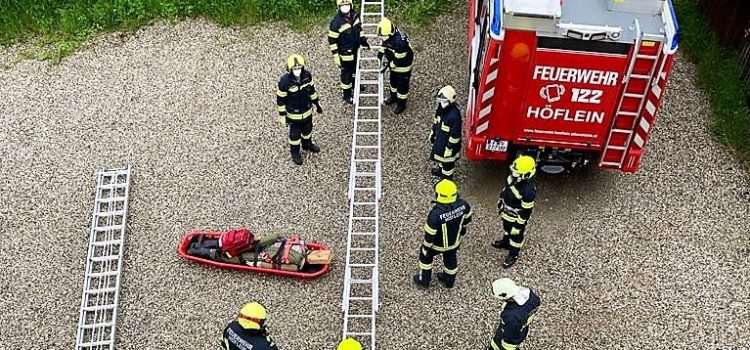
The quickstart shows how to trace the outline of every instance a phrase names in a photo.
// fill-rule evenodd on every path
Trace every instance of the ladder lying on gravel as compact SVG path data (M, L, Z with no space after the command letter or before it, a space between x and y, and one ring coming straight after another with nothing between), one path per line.
M378 284L379 278L379 201L381 197L381 154L383 82L383 76L380 72L381 65L374 51L360 49L357 60L357 74L355 79L354 102L355 110L348 194L349 202L349 219L342 309L344 313L343 338L352 337L361 342L364 348L376 349L376 316L379 306ZM384 0L379 1L362 1L361 19L366 38L378 37L375 33L378 22L384 17ZM372 45L372 49L379 49L377 45Z
M95 202L93 213L86 264L83 289L76 341L76 350L89 349L114 349L116 321L121 275L124 240L125 236L130 178L131 169L129 165L123 168L106 170L102 169L98 173Z

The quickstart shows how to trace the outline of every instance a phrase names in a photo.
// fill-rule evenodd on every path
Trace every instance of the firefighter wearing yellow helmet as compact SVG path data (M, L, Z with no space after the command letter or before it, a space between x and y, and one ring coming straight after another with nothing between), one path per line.
M356 64L358 51L360 46L369 49L370 46L366 39L365 34L362 30L362 25L359 14L352 9L352 0L336 0L338 11L329 24L328 37L329 49L332 53L334 62L340 69L340 86L343 100L348 103L353 103L353 89L354 77L356 73Z
M456 91L451 85L447 85L438 91L436 96L437 104L437 109L433 118L433 123L430 137L430 141L432 145L431 155L430 159L437 162L440 165L432 170L432 175L452 180L455 168L455 163L460 156L461 147L462 125L462 118L461 113L456 104Z
M224 350L244 350L248 349L259 350L279 350L268 333L265 324L267 316L266 310L264 306L257 302L248 302L238 312L235 320L229 323L224 330L221 345Z
M511 173L507 178L498 202L498 212L501 218L504 233L501 239L494 242L492 246L499 249L505 249L509 251L503 263L504 269L513 266L517 260L525 238L525 229L535 204L536 188L531 178L536 174L536 161L530 156L522 155L515 159L510 167Z
M471 206L464 200L458 196L458 190L456 185L452 180L442 179L435 186L436 199L435 204L429 213L424 228L424 237L419 250L419 268L420 272L413 277L414 283L423 288L427 288L430 284L434 257L442 254L443 264L443 272L437 275L438 280L447 288L452 288L455 282L458 266L457 254L462 238L466 233L466 225L472 221L472 213Z
M397 104L395 111L396 115L404 112L408 98L414 53L409 42L407 35L401 31L387 18L383 18L378 25L377 29L377 33L383 40L382 44L379 50L378 59L381 60L385 57L384 67L381 71L390 70L389 84L390 92L390 96L385 102L386 105Z
M362 350L362 345L356 340L350 337L348 337L340 342L336 349L337 350Z
M490 341L490 348L494 350L516 350L526 338L528 334L530 325L535 321L537 312L541 303L539 296L532 290L528 288L519 286L509 278L502 278L494 280L491 285L493 296L501 300L502 302L501 320L494 335Z
M287 72L280 78L276 92L277 100L277 107L279 114L278 123L282 126L289 126L289 138L290 152L294 163L298 165L302 164L300 148L316 154L320 151L319 147L313 143L311 138L313 126L312 117L314 105L318 114L323 113L315 87L314 80L310 71L305 68L305 60L301 55L293 54L287 57L286 66Z

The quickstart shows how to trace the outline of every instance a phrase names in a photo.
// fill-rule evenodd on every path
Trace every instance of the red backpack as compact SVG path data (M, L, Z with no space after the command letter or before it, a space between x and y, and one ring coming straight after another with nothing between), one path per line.
M254 240L253 234L246 228L236 230L232 230L222 233L219 239L219 246L222 252L226 253L230 257L238 256L242 253L251 249L252 249Z

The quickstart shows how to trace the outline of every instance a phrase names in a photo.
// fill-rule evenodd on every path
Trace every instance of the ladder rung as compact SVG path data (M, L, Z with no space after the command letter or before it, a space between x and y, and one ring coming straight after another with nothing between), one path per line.
M359 106L356 108L363 110L377 110L381 108L378 106Z
M355 172L355 176L362 177L371 177L376 176L376 173L372 172ZM374 204L373 202L372 204Z
M103 246L117 244L122 244L122 239L114 239L116 240L97 241L91 242L90 245L97 246Z
M118 255L109 255L107 256L103 256L93 257L92 256L91 261L96 262L101 262L106 261L117 260L121 257Z
M346 332L347 335L360 336L372 336L372 333L370 332Z
M118 210L116 211L97 212L93 214L96 216L103 217L107 216L124 215L126 212L123 210Z
M113 230L119 230L123 228L123 226L121 223L120 225L104 226L99 227L95 227L94 230L99 232Z
M350 248L350 250L355 251L374 251L377 249L375 248Z
M633 98L641 98L646 97L644 96L646 95L642 94L624 93L623 96Z
M621 146L608 146L607 145L606 150L618 150L623 151L621 150L625 150L628 148Z
M100 347L104 345L108 345L112 343L112 340L101 340L103 341L89 342L77 344L77 348L96 347Z
M631 134L632 132L632 130L624 129L612 129L613 134L614 133Z
M376 149L380 148L379 146L367 145L361 146L363 145L355 145L355 148L366 149Z
M373 69L369 69L361 68L363 69L359 69L359 72L375 72L380 73L380 71L382 68ZM370 37L373 37L377 35L372 34L374 35L370 35ZM366 36L370 34L368 34L363 35Z
M621 164L617 162L602 162L601 165L608 166L617 166L617 167L621 166Z
M350 284L372 284L372 279L351 279L350 282Z
M379 97L380 95L376 93L360 93L359 96L362 97Z
M129 184L125 183L115 183L111 184L107 184L103 185L97 187L97 189L108 189L123 188L127 186Z
M378 122L381 120L377 119L358 119L354 121L358 123L361 122Z
M88 306L83 308L84 311L99 311L103 310L114 309L116 305L112 304L106 304L108 305L104 305Z
M121 272L117 271L105 271L107 272L103 272L91 273L86 276L90 277L101 277L114 276L119 274Z
M376 217L352 217L352 220L368 220L373 221L377 219Z
M355 162L378 162L378 160L376 159L355 159Z
M91 294L108 293L117 291L117 288L113 287L111 288L105 288L89 290L85 291L86 294Z
M374 267L377 265L375 264L356 263L350 263L349 266L352 267Z
M89 324L80 325L80 327L78 328L85 329L91 329L103 327L111 327L113 324L113 322L109 322L105 323L101 323Z
M638 116L638 113L634 112L625 111L622 111L618 112L618 115L631 116Z
M655 60L659 57L656 55L647 55L639 54L638 53L637 58L642 59L648 59Z
M372 300L372 297L370 296L366 297L349 297L349 300L356 300L354 301L361 300Z
M118 196L116 197L99 199L98 203L109 203L119 201L124 201L128 198L124 196Z
M640 74L631 74L631 78L644 79L650 79L651 77L652 76Z
M349 315L346 317L351 318L372 318L375 316L371 315Z
M379 132L364 132L356 131L355 133L356 135L369 136L376 136L382 134Z
M371 232L352 232L351 235L354 236L372 236L376 234L377 233Z

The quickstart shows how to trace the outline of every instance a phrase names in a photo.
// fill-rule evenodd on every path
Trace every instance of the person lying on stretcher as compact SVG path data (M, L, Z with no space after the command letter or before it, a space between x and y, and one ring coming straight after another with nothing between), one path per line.
M239 229L222 233L219 239L205 239L202 235L197 242L192 242L188 249L188 254L199 257L223 262L275 269L279 269L291 271L298 271L304 268L305 264L325 264L330 263L330 251L314 251L308 250L304 242L296 235L284 237L278 234L271 234L257 238L247 229Z

